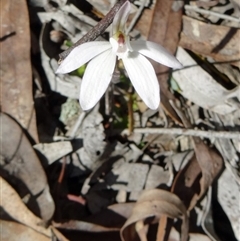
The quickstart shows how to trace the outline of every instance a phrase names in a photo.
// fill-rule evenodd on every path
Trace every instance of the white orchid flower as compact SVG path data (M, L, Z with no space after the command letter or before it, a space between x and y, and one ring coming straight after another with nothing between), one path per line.
M70 72L89 62L84 74L80 90L80 104L83 110L88 110L95 106L106 90L112 78L116 63L116 59L122 59L124 66L131 81L136 91L150 109L157 109L160 102L160 92L158 80L153 67L146 57L172 68L180 68L181 66L177 59L161 46L149 41L130 41L128 36L124 33L126 32L125 27L128 16L130 12L131 4L127 1L120 9L115 16L112 25L112 35L109 42L99 41L87 42L73 49L69 55L62 62L56 72L56 73L63 74Z

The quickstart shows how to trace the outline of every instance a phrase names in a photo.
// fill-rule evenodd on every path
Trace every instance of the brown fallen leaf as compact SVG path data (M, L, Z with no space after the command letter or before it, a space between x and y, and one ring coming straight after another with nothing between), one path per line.
M190 210L194 207L199 199L201 199L206 192L209 186L210 186L217 176L221 171L223 167L223 160L221 156L213 149L210 148L205 144L203 142L199 137L192 137L194 144L194 149L196 157L196 158L201 169L202 175L201 179L200 180L200 192L199 194L195 194L190 204L189 209Z
M158 0L155 5L154 12L151 25L148 36L148 40L155 42L161 45L167 49L173 54L175 53L178 45L180 30L181 32L182 10L182 3L179 1L174 1ZM182 125L181 121L172 107L169 102L169 100L175 100L174 96L169 90L168 82L169 76L169 68L165 66L159 64L153 61L152 63L157 74L161 89L161 103L164 109L171 117L174 121L181 125Z
M174 182L175 182L172 189L174 193L178 193L181 198L180 189L182 194L183 187L182 189L179 186L186 186L185 190L189 189L188 190L188 194L190 192L192 196L191 202L189 203L188 210L191 210L196 204L203 196L206 192L208 188L212 183L221 171L223 167L223 160L216 150L212 149L205 144L203 142L199 137L192 137L195 154L191 159L189 167L192 168L193 172L189 171L187 166L176 178ZM185 128L192 128L191 124L183 113L176 105L172 103L174 108L182 120L183 124L184 124ZM193 190L190 188L197 183L198 179L200 187ZM192 176L190 179L186 173ZM201 172L201 179L199 180L200 174ZM176 185L179 184L177 189ZM200 190L198 193L198 188Z
M51 237L51 232L49 228L48 229L41 226L41 222L43 225L43 220L42 220L33 214L25 205L14 189L1 177L0 176L1 190L1 207L5 213L7 213L10 217L18 222L23 224L42 234L43 234L48 237Z
M239 49L240 29L224 26L218 25L214 25L207 23L202 22L186 16L183 16L183 28L179 44L184 48L188 49L192 51L205 56L209 56L213 58L217 61L221 61L226 62L230 61L234 66L240 67L240 47Z
M0 154L2 158L1 163L0 174L10 183L15 187L21 197L25 197L28 195L31 201L27 204L32 211L37 215L41 216L45 222L49 221L53 214L55 207L53 200L49 191L49 187L47 181L46 175L37 156L28 140L20 126L11 118L7 115L3 113L0 113L0 121L2 130L0 137L1 147Z
M8 240L15 241L50 241L50 238L40 233L39 233L32 229L28 227L18 223L9 221L2 220L0 221L1 225L1 241L10 241Z
M187 240L188 234L188 219L187 212L185 207L181 201L176 195L171 193L167 191L157 189L147 190L143 191L137 202L134 207L131 215L121 229L121 237L122 241L134 241L139 239L137 233L140 233L142 241L145 234L146 237L147 226L150 222L145 220L151 220L151 222L157 222L165 215L173 219L176 218L181 218L182 220L181 237L180 241ZM145 221L143 225L140 221Z
M184 168L180 170L174 180L171 190L174 193L180 198L186 207L187 208L188 208L192 199L195 194L196 190L198 191L199 189L199 183L201 172L201 170L194 154L192 158L190 159L188 163Z
M7 113L17 120L22 127L28 131L32 138L36 141L38 141L34 106L32 92L32 78L30 56L30 41L29 20L29 16L27 10L27 2L24 0L17 1L1 0L1 9L0 7L1 23L0 43L1 55L5 57L1 59L1 103L2 111ZM21 17L18 16L21 11Z

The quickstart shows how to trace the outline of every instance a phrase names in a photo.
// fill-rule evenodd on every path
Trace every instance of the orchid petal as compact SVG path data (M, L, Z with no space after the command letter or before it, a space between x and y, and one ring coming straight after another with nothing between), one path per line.
M63 74L68 73L78 68L86 63L101 53L111 48L111 44L108 42L100 41L96 41L94 42L90 42L84 43L74 48L70 53L63 61L58 68L56 72L57 73Z
M118 31L125 32L125 25L127 20L130 13L131 7L131 5L129 1L126 1L121 7L117 13L116 14L113 21L112 30L112 35L115 35Z
M129 53L129 56L124 58L123 59L124 66L133 85L136 91L150 109L157 109L159 105L160 99L160 93L159 84L154 70L149 60L140 54L132 52L133 53Z
M180 62L167 50L163 47L155 43L148 41L144 41L140 40L138 41L131 41L131 45L133 50L138 52L147 57L152 59L157 62L172 68L181 68L182 66Z
M88 110L95 106L106 90L112 78L112 75L115 67L116 61L116 55L111 51L113 50L108 50L97 56L91 61L88 64L83 77L81 86L80 91L80 104L83 110Z

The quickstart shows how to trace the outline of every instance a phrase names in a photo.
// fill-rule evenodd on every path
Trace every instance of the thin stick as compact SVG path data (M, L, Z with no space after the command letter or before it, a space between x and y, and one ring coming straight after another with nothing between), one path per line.
M94 40L103 33L106 29L112 22L115 15L123 4L127 1L132 2L134 1L132 0L121 0L117 2L113 7L101 21L95 26L86 34L72 46L65 51L60 54L59 53L60 60L59 58L59 63L65 59L74 48L86 42L89 42Z
M207 138L213 138L232 139L236 139L240 140L240 132L217 131L213 131L211 130L207 131L203 130L185 129L177 128L135 128L133 131L133 133L147 134L167 134L176 135L195 136ZM128 130L127 129L122 132L124 133L128 132Z
M202 14L206 14L218 17L222 19L230 20L231 21L240 23L240 18L238 18L230 16L216 12L212 11L199 8L195 6L187 5L184 6L186 10L194 11Z

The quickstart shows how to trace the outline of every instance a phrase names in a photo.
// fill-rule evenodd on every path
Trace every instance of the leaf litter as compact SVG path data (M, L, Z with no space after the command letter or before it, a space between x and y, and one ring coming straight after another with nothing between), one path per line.
M130 37L137 39L148 39L162 45L177 57L183 65L182 69L172 71L166 67L154 64L161 89L161 106L158 111L150 111L133 91L120 63L108 93L93 110L84 113L78 105L79 91L83 69L68 75L56 75L58 55L82 37L105 16L117 1L113 0L89 1L32 0L27 2L3 1L1 11L2 20L1 47L4 56L1 68L2 73L1 133L1 220L3 240L103 240L140 241L183 240L240 240L239 176L239 139L220 138L228 133L238 134L240 125L239 112L239 68L240 56L238 40L239 30L239 4L236 0L190 1L188 5L180 1L132 1L131 27ZM103 40L108 38L109 28L98 39ZM18 21L19 6L26 14ZM184 135L184 131L194 131L194 136ZM133 17L140 12L140 18ZM165 128L165 133L157 132Z

